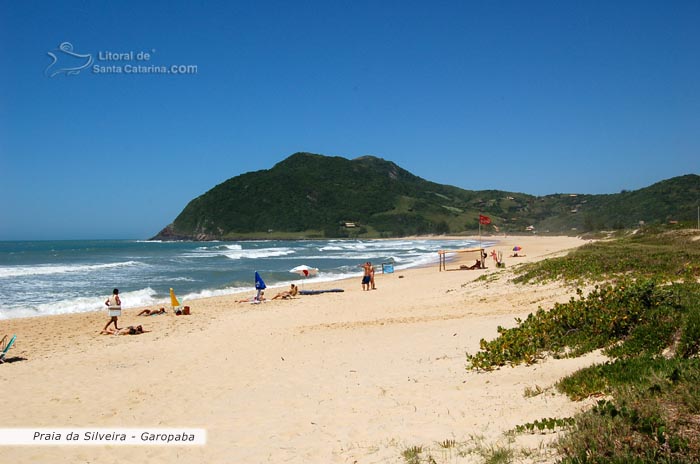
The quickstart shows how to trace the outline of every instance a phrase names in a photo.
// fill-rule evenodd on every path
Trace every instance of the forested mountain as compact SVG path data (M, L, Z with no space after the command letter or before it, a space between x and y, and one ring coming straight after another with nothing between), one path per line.
M608 195L557 194L537 197L532 195L495 190L473 191L427 181L382 158L366 156L351 160L308 153L296 153L267 170L246 173L227 180L190 202L172 223L161 231L154 239L170 240L187 239L201 240L224 239L269 238L396 237L415 234L458 233L477 230L479 214L490 216L491 225L483 226L484 231L519 232L529 230L556 233L630 227L645 223L664 223L671 220L690 221L695 218L700 192L700 175L687 175L666 180L640 190Z

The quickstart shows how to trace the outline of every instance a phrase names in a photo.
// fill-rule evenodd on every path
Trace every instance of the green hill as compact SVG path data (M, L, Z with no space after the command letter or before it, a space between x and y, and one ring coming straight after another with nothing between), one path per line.
M271 238L393 237L417 234L458 233L477 230L479 213L488 215L501 231L524 231L529 225L538 230L556 232L632 226L642 220L648 223L665 222L671 219L692 220L696 211L700 188L700 176L692 175L674 178L637 191L610 195L550 195L542 197L496 190L472 191L430 182L412 174L393 163L376 157L366 156L352 160L307 153L296 153L267 170L246 173L225 181L189 203L173 222L153 238L166 240L183 239L205 240L220 239Z

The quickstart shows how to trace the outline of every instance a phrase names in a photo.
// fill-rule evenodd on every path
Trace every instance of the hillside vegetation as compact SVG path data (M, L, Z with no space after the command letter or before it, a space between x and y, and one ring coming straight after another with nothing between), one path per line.
M399 167L394 163L370 155L352 160L307 153L296 153L267 170L246 173L227 180L190 202L178 216L154 238L207 240L216 239L275 238L397 237L418 234L456 234L477 231L479 214L489 215L493 224L484 228L485 232L523 232L530 226L543 233L555 233L629 227L636 226L639 222L662 223L670 220L693 221L700 192L700 176L690 175L674 178L637 191L610 195L555 194L541 197L497 190L473 191L427 181Z
M700 273L700 233L696 231L671 231L651 228L616 240L601 241L573 251L567 256L524 265L517 270L517 282L527 286L548 280L597 283L595 289L586 295L579 290L578 297L549 309L540 309L510 329L498 328L499 336L493 340L482 340L480 351L467 355L467 368L488 371L502 366L537 362L546 357L577 356L601 348L611 361L584 369L561 380L556 388L576 400L591 397L602 397L594 408L572 418L544 418L535 425L554 424L570 428L568 433L558 441L562 463L695 463L700 455ZM534 429L531 423L517 428L518 433Z

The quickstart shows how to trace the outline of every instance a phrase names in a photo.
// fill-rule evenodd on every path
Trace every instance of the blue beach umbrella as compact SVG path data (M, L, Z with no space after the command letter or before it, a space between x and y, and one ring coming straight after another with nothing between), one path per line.
M255 273L255 286L256 290L262 290L266 289L266 285L261 277L258 272L257 270Z
M266 285L261 277L258 272L259 271L255 271L255 288L257 291L257 295L255 299L256 301L260 301L260 298L262 290L266 289Z

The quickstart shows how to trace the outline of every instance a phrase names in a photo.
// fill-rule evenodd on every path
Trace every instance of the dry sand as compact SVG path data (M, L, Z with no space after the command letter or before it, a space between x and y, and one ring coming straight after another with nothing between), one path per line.
M102 312L3 321L0 333L18 333L18 341L8 356L16 361L0 366L0 387L4 399L0 414L0 427L204 428L208 436L204 446L2 446L3 461L18 463L137 462L246 463L402 463L405 449L418 445L438 463L482 462L484 451L494 446L514 449L516 463L553 460L548 444L555 435L525 435L514 440L503 434L519 425L546 417L568 417L587 405L569 401L552 388L558 379L586 365L604 360L600 354L565 360L549 360L533 366L508 367L489 373L467 372L465 353L478 351L480 338L495 338L497 325L514 326L514 318L570 298L575 290L557 285L516 286L509 281L514 265L554 256L585 242L571 237L493 237L506 258L506 269L496 269L490 257L486 270L438 272L437 266L377 275L375 291L361 291L360 278L323 284L305 283L306 288L342 288L346 291L256 304L234 303L241 295L189 301L193 315L136 317L137 309L125 311L119 325L142 325L151 332L135 336L107 336L97 334L109 318ZM508 258L514 244L522 245L526 257ZM525 398L526 389L543 389L545 393ZM455 447L443 448L438 443L454 439ZM494 274L484 281L475 279L484 274Z

